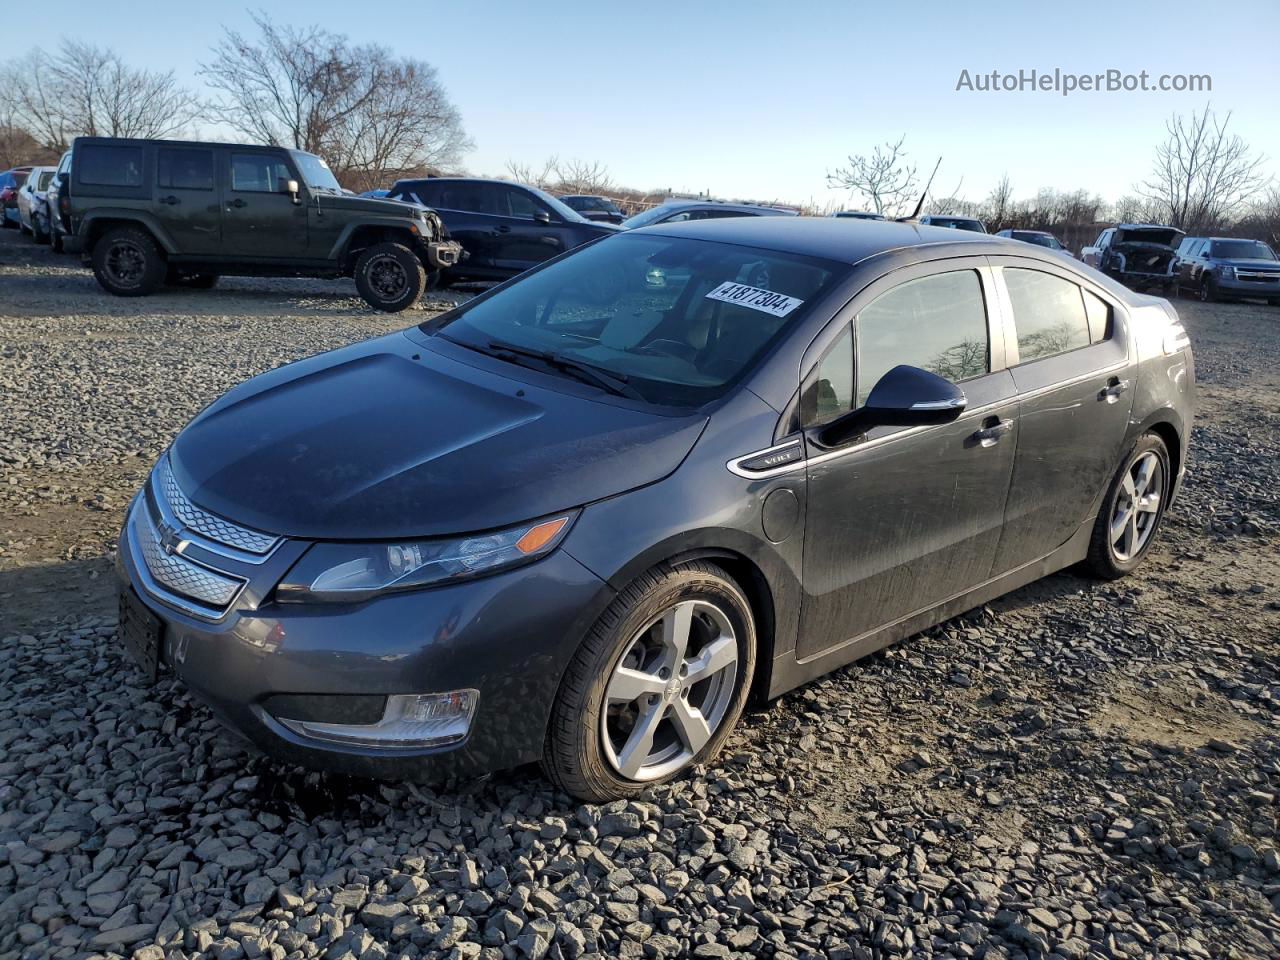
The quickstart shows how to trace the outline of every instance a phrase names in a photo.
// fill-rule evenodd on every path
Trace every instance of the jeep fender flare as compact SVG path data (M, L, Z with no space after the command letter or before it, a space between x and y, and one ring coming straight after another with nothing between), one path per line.
M147 229L167 256L179 253L178 247L159 221L152 214L134 209L103 207L94 209L84 215L78 233L79 239L86 240L93 233L96 225L105 221L135 224ZM86 254L90 252L91 246L86 243L83 250Z
M389 234L399 234L397 237L387 236L383 239L402 242L416 253L420 252L416 242L421 236L414 234L406 220L401 218L381 217L371 217L346 224L337 238L328 254L328 259L340 263L345 263L348 258L352 237L360 230L373 229Z

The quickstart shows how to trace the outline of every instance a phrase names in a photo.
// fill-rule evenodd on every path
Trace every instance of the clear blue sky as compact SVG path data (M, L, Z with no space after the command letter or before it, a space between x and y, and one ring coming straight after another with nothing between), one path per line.
M824 174L846 156L905 133L907 146L926 172L940 153L944 158L935 191L948 192L963 175L963 197L981 200L1006 170L1020 199L1040 187L1087 188L1113 200L1145 176L1169 115L1212 103L1280 171L1280 2L1241 0L1218 6L1184 0L1138 3L982 3L724 2L649 0L634 3L390 0L375 4L311 0L260 5L277 21L316 24L435 64L477 146L465 161L472 173L500 173L509 158L535 163L550 155L600 161L626 186L710 190L717 196L826 202L837 195L826 188ZM197 67L225 26L251 30L246 7L132 0L125 16L118 5L77 1L57 8L70 36L114 47L133 63L174 70L185 82L198 87ZM972 73L1042 71L1211 74L1213 93L984 93L955 91L962 68Z

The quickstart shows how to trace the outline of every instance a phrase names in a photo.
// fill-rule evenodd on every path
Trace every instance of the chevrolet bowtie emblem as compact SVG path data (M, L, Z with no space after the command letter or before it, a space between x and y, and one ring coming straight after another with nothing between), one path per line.
M172 555L181 551L184 541L182 528L173 526L161 519L157 528L158 542L167 555Z

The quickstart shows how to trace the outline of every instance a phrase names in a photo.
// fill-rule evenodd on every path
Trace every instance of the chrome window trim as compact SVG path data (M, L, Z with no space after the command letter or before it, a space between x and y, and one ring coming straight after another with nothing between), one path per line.
M1110 365L1026 392L1016 392L1007 397L964 411L956 419L945 424L936 424L911 427L849 447L830 451L766 471L757 472L747 471L740 467L742 461L788 447L801 441L798 436L775 445L730 460L726 465L729 470L740 477L751 480L767 479L780 476L857 453L873 449L906 437L980 416L1000 407L1030 399L1104 375L1129 368L1128 358Z

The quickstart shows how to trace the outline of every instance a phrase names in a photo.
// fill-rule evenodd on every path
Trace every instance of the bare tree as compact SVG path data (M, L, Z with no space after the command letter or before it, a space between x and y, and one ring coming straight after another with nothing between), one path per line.
M1005 227L1011 216L1013 199L1010 179L1006 171L993 189L987 200L987 209L985 217L987 227L991 232L995 232Z
M259 35L252 39L229 29L212 49L212 59L201 66L201 73L220 98L213 106L216 117L245 136L263 142L299 148L322 156L339 175L366 181L435 164L454 163L469 146L461 120L431 65L421 61L396 59L385 46L352 46L346 37L312 26L304 28L274 24L263 12L252 15Z
M915 198L916 166L909 162L903 146L905 139L904 135L896 141L875 146L871 155L849 155L847 166L838 168L827 174L828 187L832 189L842 189L861 195L874 212L887 216L899 215Z
M1139 186L1139 193L1160 205L1166 220L1172 225L1189 232L1201 232L1218 228L1270 183L1262 168L1264 158L1255 152L1240 136L1228 133L1230 112L1220 120L1207 105L1201 113L1184 116L1175 114L1166 124L1168 138L1158 146L1151 176Z
M419 174L429 169L455 164L471 145L463 130L461 118L439 82L435 68L423 61L391 59L384 48L371 48L366 66L370 82L370 94L336 124L330 139L321 146L335 172L354 188L369 189L389 178Z
M553 156L545 161L540 170L528 163L509 160L506 164L506 172L511 180L546 190L551 190L558 178L559 161L557 157Z
M178 84L172 71L158 72L128 66L116 52L85 42L64 40L53 56L36 49L9 69L5 81L17 120L40 143L53 150L65 149L76 135L157 138L177 135L189 128L201 114L202 105L195 95Z
M595 195L608 193L614 188L607 166L597 162L590 162L579 160L572 160L557 168L559 181L558 186L559 191L568 194L588 194Z

